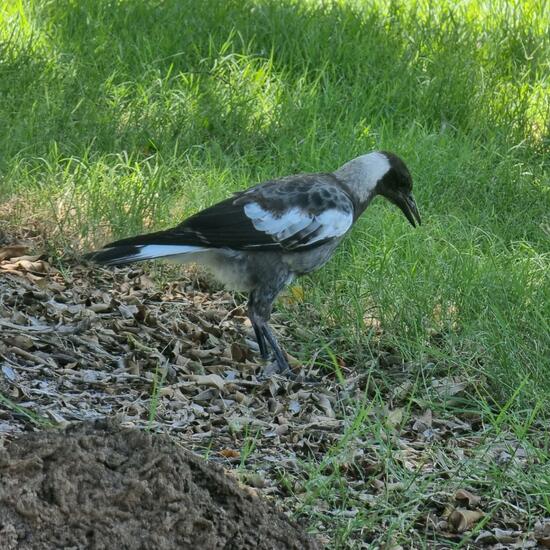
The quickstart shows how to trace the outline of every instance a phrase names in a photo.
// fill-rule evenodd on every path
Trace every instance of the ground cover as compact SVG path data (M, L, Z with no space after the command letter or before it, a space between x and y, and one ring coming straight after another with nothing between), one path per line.
M543 537L537 524L549 515L548 420L550 333L548 138L548 13L543 2L481 4L262 2L60 2L7 2L0 9L0 189L4 247L16 243L31 247L5 256L2 265L2 415L6 434L86 415L62 393L82 394L90 415L120 413L127 423L181 436L193 449L249 475L261 472L265 489L335 547L369 545L466 546L481 536L480 543L510 545ZM303 280L278 305L280 329L295 360L324 380L323 390L256 384L257 358L248 349L241 298L222 293L209 298L201 278L162 267L131 268L110 274L79 265L79 253L110 238L168 225L236 190L270 177L297 171L331 170L353 156L375 148L391 149L407 159L424 224L413 232L390 206L375 201L336 257L321 272ZM193 434L199 406L221 421L199 442ZM452 507L482 513L461 535L449 520ZM229 426L224 408L228 399L238 415L268 423ZM42 328L87 323L76 333L31 332L34 321ZM267 467L273 449L292 458L289 468ZM163 330L147 330L147 315L167 321ZM226 395L228 373L242 402ZM192 345L175 341L196 330L200 336ZM482 501L454 498L466 489ZM108 400L101 392L114 381L114 392ZM98 337L95 349L81 339ZM288 433L267 435L288 424Z

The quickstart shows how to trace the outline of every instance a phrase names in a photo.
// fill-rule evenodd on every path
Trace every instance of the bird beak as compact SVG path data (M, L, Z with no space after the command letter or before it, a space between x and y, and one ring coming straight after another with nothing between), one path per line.
M411 224L414 227L421 224L421 220L419 212L415 200L411 193L399 195L395 203L402 211L407 219Z

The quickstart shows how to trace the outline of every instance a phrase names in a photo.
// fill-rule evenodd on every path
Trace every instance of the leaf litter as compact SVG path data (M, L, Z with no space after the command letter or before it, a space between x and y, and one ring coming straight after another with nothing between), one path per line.
M306 517L321 543L335 544L333 519L351 521L365 510L375 509L389 493L403 494L410 486L386 469L380 459L384 445L395 444L393 460L411 474L426 481L434 491L419 508L414 528L420 541L431 536L437 548L452 547L465 533L478 545L491 548L548 546L548 523L541 513L533 517L519 505L480 497L470 485L448 493L448 481L438 490L438 480L451 477L455 467L481 449L489 459L519 468L526 467L532 458L515 439L487 445L481 421L466 414L440 414L422 403L459 397L474 383L456 376L441 376L430 381L416 407L410 408L415 385L402 360L382 351L373 365L400 372L393 387L389 389L384 409L370 408L361 422L377 417L385 427L377 439L369 440L362 430L352 431L358 404L366 401L370 374L346 369L343 381L312 364L301 372L321 383L260 376L265 366L259 360L244 301L225 291L211 291L201 274L180 271L169 282L159 283L146 266L106 269L69 262L60 269L25 245L11 244L0 249L0 433L7 442L22 433L57 424L116 417L122 426L167 434L187 448L227 468L254 491L276 500L288 513ZM308 499L308 465L311 461L338 472L346 484L346 500L355 503L349 511L340 509L337 496L330 503ZM358 528L345 544L365 549L373 541L384 541L384 524L366 533ZM326 456L345 444L349 459L335 461L332 467ZM274 325L284 339L290 328L275 320Z

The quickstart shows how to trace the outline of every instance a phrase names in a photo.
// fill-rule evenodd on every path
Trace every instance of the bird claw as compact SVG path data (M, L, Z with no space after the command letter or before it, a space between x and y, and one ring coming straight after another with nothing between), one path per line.
M290 366L286 360L282 361L278 358L275 357L262 371L262 375L266 377L270 377L274 375L280 375L285 376L289 378L296 376L292 371Z
M272 361L267 365L263 368L260 374L260 378L264 379L268 379L275 375L280 374L280 369L278 364L276 361Z
M287 379L295 384L319 385L321 382L318 380L313 378L305 377L301 371L300 374L295 374L288 364L281 366L279 362L275 361L271 361L261 372L259 378L263 380L268 380L274 376L278 375Z

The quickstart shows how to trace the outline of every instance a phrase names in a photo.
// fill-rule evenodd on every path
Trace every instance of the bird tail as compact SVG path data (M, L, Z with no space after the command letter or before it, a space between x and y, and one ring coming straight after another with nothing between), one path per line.
M135 262L139 262L159 258L169 258L178 261L184 261L184 256L188 254L204 251L206 249L200 246L175 243L166 243L167 232L159 232L157 233L147 234L120 240L109 244L99 250L84 255L84 259L108 266L123 265Z

